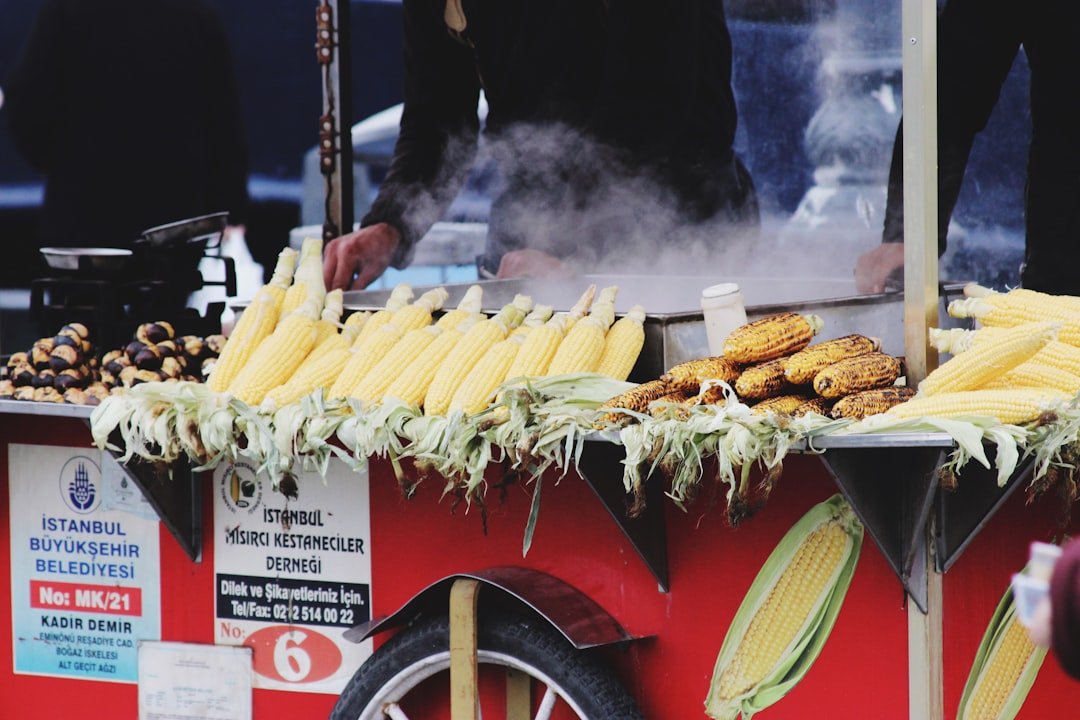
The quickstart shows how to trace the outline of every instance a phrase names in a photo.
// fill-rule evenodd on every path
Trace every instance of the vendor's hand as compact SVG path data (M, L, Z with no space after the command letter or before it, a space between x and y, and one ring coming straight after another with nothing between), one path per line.
M861 293L881 293L885 291L885 283L890 274L904 265L904 247L902 243L896 242L882 244L873 250L861 255L857 260L855 271L856 289Z
M1049 648L1052 643L1052 615L1050 599L1047 597L1040 602L1032 618L1031 625L1027 628L1029 636L1033 643L1039 646Z
M339 289L363 289L380 276L389 266L391 259L401 240L399 231L387 223L378 223L332 240L326 247L324 257L324 278L328 290Z
M521 277L549 277L566 275L568 271L566 264L558 258L534 249L523 249L508 252L502 256L496 278L503 279Z

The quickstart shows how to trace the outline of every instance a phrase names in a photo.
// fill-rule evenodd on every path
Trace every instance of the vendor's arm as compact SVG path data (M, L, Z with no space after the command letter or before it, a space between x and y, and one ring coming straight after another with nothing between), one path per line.
M947 229L960 192L963 176L975 137L986 125L1021 43L1021 25L1016 13L1005 0L949 0L938 19L938 236L939 254L945 251ZM883 237L883 243L902 243L904 231L903 202L903 127L901 123L895 140L889 178ZM879 248L860 258L856 270L856 284L862 292L881 292L888 276L902 266L902 252Z
M479 84L471 50L449 36L443 16L445 3L428 0L405 0L403 9L405 24L405 98L400 130L391 165L370 212L361 220L361 230L334 240L328 245L324 269L327 283L332 287L348 287L354 273L359 273L351 286L360 289L376 278L390 265L401 268L411 263L413 247L450 204L457 193L474 158L478 131L477 104L479 96Z
M60 97L64 81L64 63L68 61L64 9L61 0L51 0L42 6L21 58L11 74L5 87L5 109L8 114L12 136L16 146L27 162L40 171L48 172L50 168L51 154L55 149L55 135L59 126L65 119Z

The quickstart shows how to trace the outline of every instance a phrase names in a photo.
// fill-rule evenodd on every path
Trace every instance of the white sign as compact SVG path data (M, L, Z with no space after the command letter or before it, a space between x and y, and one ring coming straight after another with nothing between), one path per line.
M252 720L252 656L250 648L242 648L169 642L141 642L138 649L139 686L138 691L139 720Z
M9 446L11 580L14 671L19 673L126 682L137 681L137 641L160 639L160 587L159 532L158 521L102 507L104 488L101 451L82 448L13 444Z
M353 644L342 637L343 630L370 619L371 565L369 493L366 467L359 473L334 460L325 480L314 472L297 478L299 497L293 501L273 489L269 480L244 463L217 469L214 482L215 643L247 645L254 649L255 687L306 692L339 694L360 664L371 654L371 642Z

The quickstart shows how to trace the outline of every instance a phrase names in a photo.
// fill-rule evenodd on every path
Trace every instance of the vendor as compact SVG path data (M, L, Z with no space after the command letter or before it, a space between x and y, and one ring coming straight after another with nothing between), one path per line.
M479 127L476 109L481 87L489 104L484 147L499 169L499 187L491 209L487 250L479 262L481 273L506 277L562 270L562 262L572 258L577 266L628 253L648 258L690 233L685 228L708 224L708 242L722 241L729 232L757 228L758 212L752 179L732 151L737 114L731 84L732 49L721 0L674 0L661 6L626 0L449 0L405 0L405 101L399 136L390 169L360 230L330 242L325 255L327 286L364 288L390 267L408 266L416 243L451 203L476 155ZM634 235L642 239L643 248L626 245Z
M1080 31L1080 4L1066 0L1026 3L1010 0L949 0L938 19L938 108L939 254L945 251L946 233L960 190L962 178L976 134L984 128L1019 49L1023 45L1032 71L1030 93L1033 125L1025 199L1026 249L1021 281L1025 288L1056 294L1080 294L1080 276L1075 269L1080 261L1080 225L1076 202L1080 195L1080 148L1074 123L1080 112L1080 83L1075 72L1079 58L1075 39ZM861 292L883 292L887 277L901 273L903 262L903 154L901 129L894 144L882 245L858 258L855 283Z

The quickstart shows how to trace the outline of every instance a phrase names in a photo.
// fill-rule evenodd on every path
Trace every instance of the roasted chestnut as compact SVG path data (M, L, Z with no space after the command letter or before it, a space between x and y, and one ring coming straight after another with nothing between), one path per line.
M63 398L62 394L52 387L42 387L34 390L32 396L32 400L39 402L63 403Z
M124 351L128 358L134 362L135 357L147 346L147 344L137 340L130 343L125 347Z
M88 340L90 336L88 328L83 323L70 323L63 326L57 335L66 335L81 340Z
M56 373L52 370L46 369L37 373L31 382L31 386L35 388L53 387L56 377Z
M17 389L12 380L0 380L0 399L11 399Z
M29 386L26 386L17 388L13 396L13 400L30 401L34 399L35 389Z
M82 355L76 348L66 345L57 345L50 354L49 365L53 371L58 372L81 365L83 361Z
M11 379L17 387L30 386L37 373L35 366L28 364L23 364L12 369Z
M226 336L219 334L206 336L204 342L209 351L215 355L220 355L226 343Z
M146 345L134 359L134 363L137 368L141 370L156 370L161 367L163 356L161 351L157 345Z

